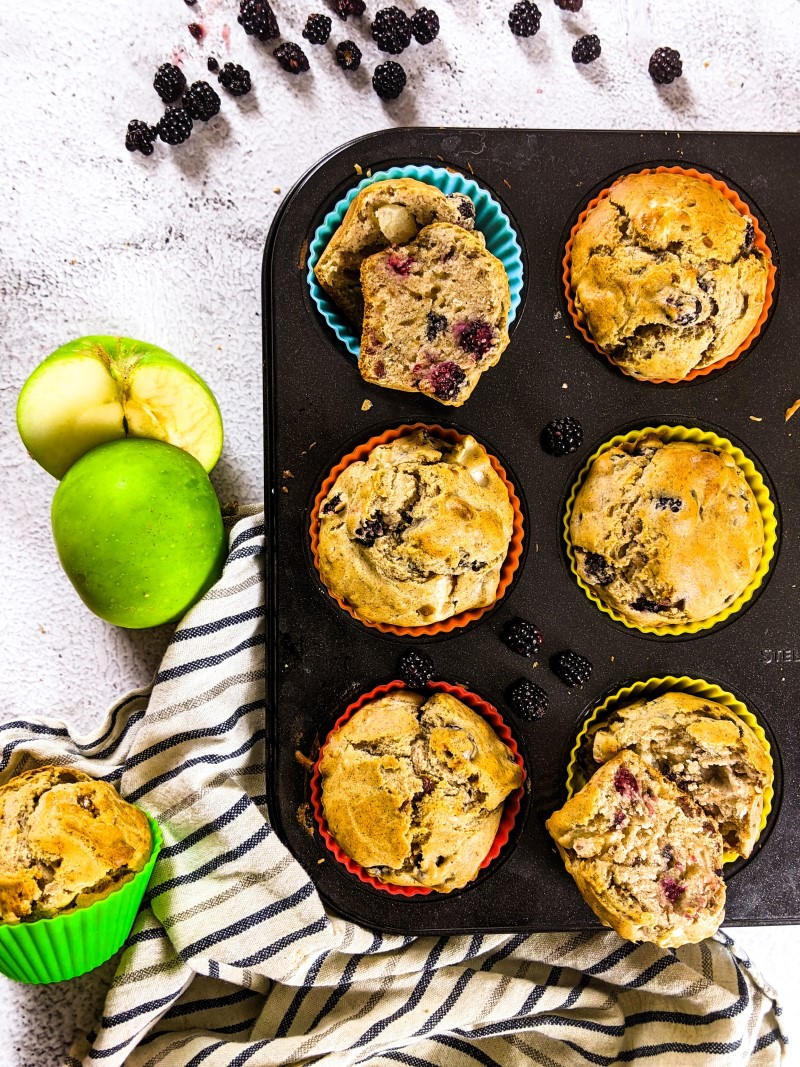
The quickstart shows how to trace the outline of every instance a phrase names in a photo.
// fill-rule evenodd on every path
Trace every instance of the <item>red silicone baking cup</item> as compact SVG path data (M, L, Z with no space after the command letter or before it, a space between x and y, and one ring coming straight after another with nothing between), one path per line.
M394 691L409 688L401 681L395 680L379 686L361 696L348 707L338 719L321 747L313 768L310 787L312 809L319 832L327 847L339 863L362 882L376 889L396 896L411 897L440 892L426 887L404 886L381 882L372 876L341 849L329 831L322 808L320 764L325 746L332 735L366 704ZM481 715L492 727L499 738L509 748L522 772L523 778L521 785L507 797L496 836L479 869L483 870L493 862L507 843L521 806L526 776L525 766L513 735L495 707L475 694L461 686L442 681L430 681L426 691L448 693Z
M459 629L480 618L494 607L505 595L518 568L522 552L524 531L521 504L513 484L497 458L487 452L492 467L505 485L513 511L512 536L507 555L501 570L495 601L481 608L467 610L440 622L421 626L405 627L362 619L350 604L336 596L325 586L329 594L342 610L363 625L382 632L404 637L429 636ZM363 460L375 447L395 440L417 430L424 429L450 443L461 443L466 436L450 428L418 422L393 428L373 437L344 456L324 480L312 506L309 533L313 561L323 586L319 557L319 513L322 503L341 473L352 463Z
M570 233L562 263L563 268L562 277L568 310L574 325L584 340L626 376L656 384L676 384L683 381L690 381L718 370L732 363L750 346L760 333L773 303L776 269L766 237L757 219L743 200L722 181L707 173L691 168L660 166L622 175L590 201L580 214ZM752 223L755 235L754 244L764 255L767 265L767 278L764 303L757 321L747 338L732 352L713 363L703 367L695 368L682 378L641 378L632 374L613 360L611 356L598 345L587 330L577 309L571 284L571 256L575 235L590 213L600 201L608 197L617 183L635 174L668 173L681 174L702 180L716 189L744 216Z

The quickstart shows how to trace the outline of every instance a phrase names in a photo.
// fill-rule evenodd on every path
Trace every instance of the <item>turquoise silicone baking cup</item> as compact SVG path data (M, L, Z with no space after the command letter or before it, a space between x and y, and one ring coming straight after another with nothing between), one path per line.
M309 247L307 278L312 299L326 323L352 356L358 358L360 351L360 336L353 325L327 296L316 280L313 268L355 197L366 186L385 179L408 177L436 186L445 194L459 193L468 195L475 205L475 226L485 237L487 249L502 262L508 276L510 295L509 325L514 321L520 304L523 285L523 269L521 248L515 230L497 201L478 183L462 174L439 167L423 166L404 166L377 172L365 178L342 198L326 216L316 231Z
M162 833L156 821L146 813L151 830L152 848L147 864L129 881L109 895L87 906L49 918L11 924L0 924L0 972L17 981L32 984L45 984L67 980L88 972L106 961L121 947L131 930L162 845Z

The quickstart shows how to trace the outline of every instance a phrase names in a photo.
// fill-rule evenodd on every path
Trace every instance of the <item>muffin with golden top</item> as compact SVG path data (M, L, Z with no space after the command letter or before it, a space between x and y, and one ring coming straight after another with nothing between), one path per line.
M575 497L570 517L570 537L580 577L602 601L635 624L690 623L708 620L731 605L752 581L761 561L765 539L763 518L753 492L733 456L705 444L682 440L664 441L654 433L639 438L631 448L613 446L596 457Z
M152 835L146 815L139 809L123 800L110 784L95 779L72 767L42 766L16 776L0 788L0 919L4 924L50 917L88 905L112 893L146 866L152 850Z
M747 340L758 322L766 299L769 264L764 252L756 245L753 221L739 211L715 184L686 173L644 172L623 177L593 206L574 234L571 254L570 283L577 316L599 348L630 375L645 380L682 379L695 369L709 366L728 356Z
M520 786L524 774L510 751L484 718L450 693L436 692L428 697L408 690L397 690L364 705L330 736L324 746L319 765L322 787L322 806L328 830L342 850L376 879L389 884L421 887L447 892L464 887L476 876L497 835L506 798Z
M375 447L363 461L353 462L342 471L319 507L318 573L329 592L364 622L413 627L442 621L468 610L493 604L513 533L514 512L506 485L494 469L486 450L469 435L453 443L422 428Z

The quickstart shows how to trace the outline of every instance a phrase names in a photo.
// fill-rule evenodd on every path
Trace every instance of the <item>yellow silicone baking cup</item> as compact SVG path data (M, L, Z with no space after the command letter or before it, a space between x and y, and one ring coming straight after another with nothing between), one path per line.
M763 582L775 553L777 541L777 523L774 506L762 476L751 460L732 442L710 431L676 425L661 425L637 430L615 436L599 447L587 460L574 482L567 500L563 520L563 533L571 571L581 589L600 611L627 628L658 636L694 634L725 621L740 610L753 596ZM742 471L759 507L764 529L764 545L759 565L749 584L727 608L706 619L685 623L640 624L632 621L604 602L580 576L570 536L570 525L574 501L592 465L598 457L614 447L630 450L645 436L653 434L666 442L686 441L710 446L731 456Z
M603 700L587 718L578 734L571 752L567 768L566 787L568 799L585 786L586 781L578 765L578 757L592 725L620 708L643 698L650 699L668 692L678 690L722 705L731 710L750 727L763 747L774 771L770 745L763 729L756 718L744 703L714 683L685 676L668 675L635 682L623 687ZM762 815L759 830L759 837L765 828L771 811L774 790L771 782L764 792ZM723 855L723 863L729 863L739 858L739 853L728 849Z

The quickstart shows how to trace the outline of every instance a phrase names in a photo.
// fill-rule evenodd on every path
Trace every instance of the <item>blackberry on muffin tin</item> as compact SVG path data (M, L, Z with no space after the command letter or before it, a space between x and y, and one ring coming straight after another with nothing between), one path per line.
M507 695L510 707L522 719L526 721L534 721L540 719L547 712L549 705L549 697L545 690L528 679L519 678L509 687Z
M590 677L593 669L590 660L570 649L566 649L554 655L551 661L551 668L558 678L570 688L583 685Z
M525 619L515 618L505 624L501 633L501 639L506 646L513 651L525 657L531 657L537 654L541 649L543 640L541 631L532 623Z

